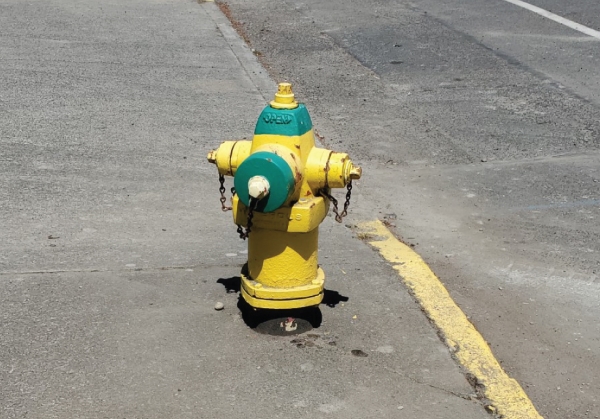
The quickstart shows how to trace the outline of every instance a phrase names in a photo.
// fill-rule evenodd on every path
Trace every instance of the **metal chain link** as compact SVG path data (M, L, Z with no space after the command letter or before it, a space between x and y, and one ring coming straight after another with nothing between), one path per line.
M347 186L347 188L346 199L344 203L344 207L339 221L337 222L341 222L344 217L347 216L347 211L350 204L351 194L353 186L352 184L352 180L350 180Z
M237 232L240 238L244 240L249 237L253 223L252 224L254 210L258 204L258 200L251 197L248 208L248 212L247 225L245 231L242 226L238 224L237 227Z
M247 226L245 230L241 225L237 225L237 233L239 234L240 238L245 240L250 234L253 223L252 224L254 210L258 204L258 200L251 198L249 203L248 212ZM228 198L225 197L225 193L226 189L224 185L225 179L224 175L219 174L219 182L220 184L219 191L221 195L220 200L222 207L222 211L226 212L232 210L232 207L224 205ZM231 190L232 195L235 195L236 193L235 187L232 187Z
M352 180L347 185L347 192L342 212L340 214L339 212L337 199L327 192L327 188L319 190L319 194L330 200L333 205L333 211L335 215L335 219L338 223L342 222L343 218L347 216L347 211L350 203L352 187ZM240 225L237 226L237 233L239 234L240 238L245 240L249 236L253 224L252 222L254 209L259 201L251 198L248 209L248 218L246 230ZM221 195L220 200L222 207L222 211L226 212L232 210L232 207L226 206L225 203L227 199L225 196L226 187L225 189L224 184L225 180L224 175L219 174L219 178L220 186L219 191ZM230 191L234 196L236 192L233 186Z
M241 238L245 240L249 236L253 224L252 222L254 210L259 201L251 197L250 205L248 208L248 215L247 226L245 231L241 225L237 225L237 232ZM228 198L225 197L225 193L226 189L224 185L225 180L224 175L219 174L219 182L220 184L219 191L221 195L220 200L222 207L222 211L226 212L232 210L232 207L224 205ZM232 195L235 195L236 193L235 187L232 187L231 190Z
M346 197L341 215L338 211L338 202L336 198L334 198L331 194L327 192L327 189L320 189L319 194L324 196L332 202L333 206L333 211L335 215L335 219L338 223L342 222L343 218L347 216L347 211L350 203L352 187L352 181L350 181L347 186L347 190Z
M219 191L221 195L220 200L222 207L222 211L224 212L232 210L232 207L226 206L225 203L227 200L226 196L225 198L225 193L226 189L224 186L225 179L223 174L219 174L219 178L220 186ZM232 191L233 193L233 189L232 187Z

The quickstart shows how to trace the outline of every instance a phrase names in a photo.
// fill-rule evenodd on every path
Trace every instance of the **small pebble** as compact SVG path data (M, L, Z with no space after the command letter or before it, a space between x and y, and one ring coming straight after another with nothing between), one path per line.
M221 302L217 302L214 307L215 310L219 311L224 309L224 304Z

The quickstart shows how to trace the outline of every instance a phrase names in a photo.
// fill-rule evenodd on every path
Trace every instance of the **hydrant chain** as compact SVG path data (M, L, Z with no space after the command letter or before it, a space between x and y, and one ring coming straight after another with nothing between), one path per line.
M352 181L351 179L347 185L347 189L346 198L341 216L340 215L340 219L339 223L346 215L347 217L347 210L349 206L351 197L352 185Z
M321 189L318 193L330 200L333 205L333 211L335 215L335 220L339 223L341 223L344 217L347 216L347 211L350 203L352 187L352 182L351 179L347 185L347 190L346 197L341 215L338 211L338 203L337 199L327 192L327 189Z
M222 207L222 211L224 212L232 210L232 207L229 207L225 205L227 198L225 197L225 193L226 189L224 186L225 178L223 177L225 176L220 174L219 177L220 186L219 191L221 195L220 200Z
M252 226L252 222L254 211L259 200L251 197L250 202L248 209L247 225L245 231L241 225L238 225L237 231L241 239L246 240L244 239L248 238L251 231Z

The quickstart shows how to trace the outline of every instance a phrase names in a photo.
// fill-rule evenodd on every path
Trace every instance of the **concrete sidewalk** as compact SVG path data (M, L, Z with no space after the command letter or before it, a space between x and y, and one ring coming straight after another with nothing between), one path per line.
M328 217L321 229L320 261L327 275L326 289L345 297L330 307L323 304L323 325L308 334L292 337L258 335L245 324L237 307L238 294L229 289L245 260L246 243L237 238L231 216L220 211L216 168L205 161L206 152L226 139L250 138L259 113L276 88L215 4L183 0L110 2L57 0L24 2L0 0L0 221L2 236L0 251L0 419L9 418L358 418L488 418L472 389L419 308L400 283L394 270L346 228ZM212 309L218 300L226 303L223 312ZM361 200L359 182L352 200ZM367 356L353 356L353 350L363 351Z

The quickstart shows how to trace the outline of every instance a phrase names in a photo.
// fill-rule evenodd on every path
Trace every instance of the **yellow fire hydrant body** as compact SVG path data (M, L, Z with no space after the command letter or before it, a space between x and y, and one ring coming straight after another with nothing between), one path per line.
M312 122L305 106L296 102L289 83L281 83L274 100L262 112L258 120L252 141L227 141L208 154L208 160L216 164L220 175L234 176L235 193L232 199L234 223L248 229L248 261L241 272L241 295L251 307L266 309L289 309L316 306L323 300L325 274L318 264L318 227L328 213L330 202L330 188L342 188L361 176L361 169L353 164L348 155L316 147Z

